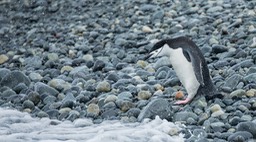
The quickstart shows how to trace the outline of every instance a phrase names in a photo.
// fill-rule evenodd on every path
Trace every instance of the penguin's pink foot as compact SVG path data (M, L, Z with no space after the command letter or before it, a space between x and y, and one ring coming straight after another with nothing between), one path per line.
M182 104L186 104L192 100L188 98L185 98L187 99L175 102L175 104L179 104L178 105Z

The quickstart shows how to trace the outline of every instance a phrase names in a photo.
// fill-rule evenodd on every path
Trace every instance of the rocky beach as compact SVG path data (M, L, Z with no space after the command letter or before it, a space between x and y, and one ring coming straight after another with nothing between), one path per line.
M110 141L145 142L149 141L200 142L252 142L256 140L256 10L256 0L111 0L59 0L55 1L43 0L0 0L0 127L0 138L9 141L91 141L98 141L105 140ZM207 100L205 96L196 96L191 103L184 105L174 105L178 98L186 97L176 95L178 91L182 91L186 96L186 91L180 82L168 59L164 57L146 60L144 58L153 45L150 41L171 38L185 35L195 42L205 56L213 83L224 97ZM77 136L76 130L87 135ZM40 128L37 122L43 123ZM22 130L23 126L30 129ZM66 133L63 129L67 129Z

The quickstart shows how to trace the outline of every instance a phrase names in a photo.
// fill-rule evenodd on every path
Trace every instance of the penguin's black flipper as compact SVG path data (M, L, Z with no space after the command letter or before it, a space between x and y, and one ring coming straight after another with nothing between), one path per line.
M198 56L192 57L191 53L190 55L189 52L185 50L183 50L183 53L186 59L190 62L192 62L192 65L196 78L201 86L202 86L206 85L204 84L204 80L202 70L202 65L201 61Z
M202 71L203 71L202 68L202 64L199 60L199 62L197 61L193 61L192 59L192 64L195 74L196 77L201 86L204 86L205 85Z

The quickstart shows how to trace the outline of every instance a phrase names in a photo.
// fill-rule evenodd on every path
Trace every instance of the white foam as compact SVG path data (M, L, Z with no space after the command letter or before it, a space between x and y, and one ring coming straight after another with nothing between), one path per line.
M47 118L40 119L38 118L32 118L29 114L20 112L15 110L4 109L0 108L0 140L8 142L25 142L23 141L29 142L33 141L38 142L78 142L82 141L91 142L98 142L102 141L107 142L164 142L168 141L175 142L183 142L184 140L182 134L178 134L174 135L180 128L174 124L165 120L163 120L157 117L153 120L146 120L141 123L123 123L117 120L113 121L105 121L100 124L93 124L92 120L88 119L78 119L73 122L67 121L62 122L57 120L51 120Z

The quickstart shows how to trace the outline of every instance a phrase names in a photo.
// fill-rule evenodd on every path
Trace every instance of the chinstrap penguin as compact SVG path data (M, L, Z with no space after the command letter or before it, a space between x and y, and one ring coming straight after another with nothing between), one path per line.
M156 43L150 51L148 57L147 55L145 59L157 57L166 56L169 58L173 68L175 71L180 81L186 89L188 95L185 100L178 101L174 104L185 104L189 102L193 99L195 95L204 95L208 98L212 98L215 94L218 94L216 89L212 82L207 64L203 55L201 51L193 41L186 37L176 37L178 38L168 39L162 40Z

